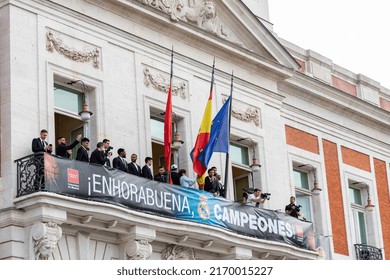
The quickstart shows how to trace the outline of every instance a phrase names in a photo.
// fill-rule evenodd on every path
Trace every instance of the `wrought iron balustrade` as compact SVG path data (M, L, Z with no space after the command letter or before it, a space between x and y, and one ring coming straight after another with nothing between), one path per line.
M355 245L356 256L357 260L381 260L383 259L381 249L371 246L363 244L355 244L354 247Z
M39 191L44 190L45 186L44 173L44 152L39 152L41 153L32 154L21 158L16 160L15 161L17 165L17 192L16 196L18 197Z

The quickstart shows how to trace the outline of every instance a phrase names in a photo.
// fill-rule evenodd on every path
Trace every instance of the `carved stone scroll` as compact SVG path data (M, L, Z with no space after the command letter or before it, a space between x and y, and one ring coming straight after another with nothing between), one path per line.
M145 260L149 259L152 254L152 247L147 240L131 240L133 241L128 241L125 246L125 252L128 258L128 259L135 260Z
M194 251L192 248L181 246L173 244L170 244L165 247L161 253L161 258L164 260L195 260L195 256Z
M93 61L93 68L99 68L99 59L100 53L98 49L99 48L95 48L83 50L77 50L67 45L63 42L63 39L58 36L55 36L50 29L46 34L47 41L46 42L46 47L47 51L52 52L55 50L60 54L71 60L78 62L86 62Z
M156 71L152 74L152 70L147 67L145 67L143 73L144 71L144 83L146 87L152 86L155 89L162 92L167 93L169 89L170 82L170 78L169 75L165 75ZM183 99L186 99L186 92L187 86L186 82L182 81L178 82L173 82L172 87L172 95L175 96L179 96Z
M33 225L31 230L32 246L32 250L34 254L34 260L47 260L52 254L57 245L58 242L62 236L62 228L53 222L45 223L38 222Z

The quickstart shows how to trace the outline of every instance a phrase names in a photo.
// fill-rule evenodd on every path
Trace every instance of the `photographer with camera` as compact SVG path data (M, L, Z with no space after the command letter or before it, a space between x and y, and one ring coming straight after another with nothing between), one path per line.
M111 146L110 145L110 140L108 139L103 139L102 144L103 142L103 148L104 158L108 160L105 160L105 165L109 167L111 167L110 160L111 155L112 157L112 152L110 151L114 148Z
M295 198L296 197L292 196L290 198L290 204L286 205L285 209L285 213L291 216L296 218L301 217L303 217L303 216L300 212L301 205L296 205L295 202ZM304 218L302 219L306 220Z
M253 193L248 194L247 198L246 199L246 205L260 208L263 208L263 205L266 199L261 195L261 190L257 188L255 188L253 192Z

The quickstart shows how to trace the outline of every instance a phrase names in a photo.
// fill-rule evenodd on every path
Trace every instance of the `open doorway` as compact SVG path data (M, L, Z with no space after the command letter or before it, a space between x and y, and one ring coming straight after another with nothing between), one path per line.
M65 137L67 144L69 144L73 142L78 134L83 133L84 126L84 122L78 119L64 115L59 113L55 113L55 139L57 140L58 137ZM80 145L80 144L74 148L72 152L71 159L75 159L77 150ZM56 144L57 146L57 141Z
M234 186L234 201L241 202L242 200L242 195L245 189L251 188L252 186L250 182L249 176L250 172L249 173L247 169L237 166L232 165L232 169Z

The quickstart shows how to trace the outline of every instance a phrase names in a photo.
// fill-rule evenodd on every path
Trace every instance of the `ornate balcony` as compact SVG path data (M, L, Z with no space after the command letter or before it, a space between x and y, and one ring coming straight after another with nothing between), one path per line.
M355 245L356 256L357 260L381 260L383 259L381 249L371 246L363 244L355 244L354 247Z
M182 231L177 235L177 229L182 227L182 222L186 223L187 227L202 228L205 238L199 248L213 247L213 235L218 242L231 248L231 242L241 244L244 239L248 247L253 247L245 258L264 258L314 259L318 258L312 224L272 210L249 207L203 191L165 184L139 177L111 168L63 158L44 153L27 156L16 160L17 170L17 198L14 203L18 209L38 209L35 213L44 213L44 218L60 223L65 228L69 225L77 225L87 230L91 227L117 234L129 233L129 227L133 227L135 218L130 215L141 215L147 224L152 220L156 222L155 231L164 235L161 240L166 241L168 231L174 242L178 240L199 239L199 233L193 234L194 230ZM230 250L215 251L218 246L214 244L213 251L223 255L230 254ZM103 221L104 225L97 225ZM221 239L221 232L225 233ZM123 211L127 213L124 218ZM163 218L165 223L160 223Z
M32 154L16 160L15 161L17 165L17 192L16 196L18 197L39 191L45 189L44 170L44 152L39 152L41 153Z

